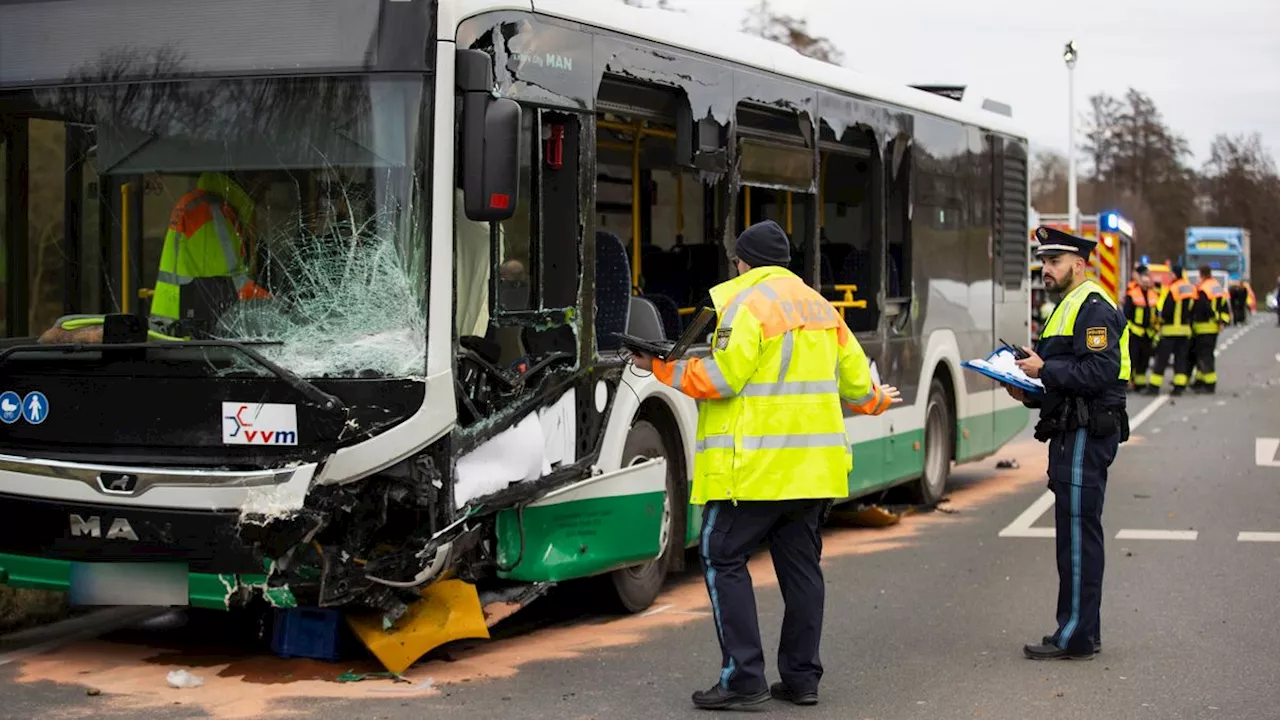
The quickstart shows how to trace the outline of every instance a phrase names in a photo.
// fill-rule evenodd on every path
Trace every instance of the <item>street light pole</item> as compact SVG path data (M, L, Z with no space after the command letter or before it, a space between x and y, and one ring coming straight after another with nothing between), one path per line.
M1068 219L1071 232L1075 233L1079 232L1078 225L1077 189L1075 152L1076 141L1075 132L1074 93L1074 69L1078 54L1073 40L1069 41L1065 47L1063 56L1068 69L1068 101L1069 113L1068 134Z

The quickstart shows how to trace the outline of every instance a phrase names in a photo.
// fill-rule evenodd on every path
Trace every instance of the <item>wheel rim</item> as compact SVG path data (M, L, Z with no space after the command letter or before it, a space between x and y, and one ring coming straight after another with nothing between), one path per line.
M672 516L670 496L670 492L664 492L664 498L659 538L660 553L655 559L633 566L625 568L624 572L634 577L639 578L651 573L665 554L671 530ZM633 467L650 459L648 456L639 455L634 457L627 463L627 467Z
M945 415L940 404L935 401L930 403L926 428L926 466L925 481L931 493L936 496L941 490L941 486L945 481L946 473L949 462L947 450L944 440L947 436L945 424Z

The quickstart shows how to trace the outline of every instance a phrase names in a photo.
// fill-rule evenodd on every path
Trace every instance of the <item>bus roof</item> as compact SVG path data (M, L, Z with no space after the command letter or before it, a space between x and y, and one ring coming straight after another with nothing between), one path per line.
M990 99L976 99L969 95L959 102L928 91L899 84L803 56L788 46L733 30L712 29L696 23L673 21L672 12L632 7L619 3L595 0L439 0L441 39L452 39L457 23L473 15L496 10L524 10L585 24L701 54L886 103L953 120L1025 140L1027 136L1013 119L981 106Z

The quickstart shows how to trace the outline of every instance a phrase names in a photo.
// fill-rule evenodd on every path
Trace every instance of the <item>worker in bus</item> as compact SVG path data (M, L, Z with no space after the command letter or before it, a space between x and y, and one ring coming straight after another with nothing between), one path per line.
M1034 350L1025 347L1028 356L1015 362L1029 377L1041 379L1045 392L1030 399L1023 391L1006 384L1010 396L1041 411L1034 433L1037 440L1049 442L1048 485L1054 494L1058 584L1056 630L1036 644L1024 645L1024 654L1030 659L1091 659L1101 648L1100 613L1104 558L1102 515L1109 467L1115 459L1119 444L1128 439L1126 388L1131 373L1126 318L1105 289L1086 275L1087 259L1097 243L1042 226L1035 231L1040 242L1036 255L1044 258L1043 272L1045 287L1062 298Z
M251 255L256 206L249 193L226 173L206 172L200 175L195 188L180 199L173 209L163 246L150 311L151 329L172 336L189 336L193 331L212 332L220 313L235 302L271 297L250 277Z
M847 497L852 458L841 404L861 414L880 414L902 399L895 388L873 382L867 357L836 309L790 270L791 245L784 230L772 220L751 225L738 237L730 260L739 275L710 289L719 320L710 357L663 362L641 354L634 358L635 368L652 371L656 379L700 401L691 503L704 506L700 550L722 656L718 684L692 695L697 707L723 709L759 704L773 697L803 705L816 704L823 670L819 657L824 601L820 525L831 500ZM768 538L785 605L778 659L781 682L768 686L751 579L747 571L748 555Z
M1195 359L1196 379L1193 389L1198 392L1212 393L1216 391L1217 374L1214 354L1220 330L1231 323L1228 291L1212 276L1211 268L1206 264L1199 268L1200 281L1195 290L1195 298L1192 305L1191 320L1193 354Z
M1164 374L1171 359L1174 367L1173 394L1180 395L1185 392L1191 368L1191 309L1195 296L1195 288L1184 278L1181 266L1175 265L1172 269L1173 279L1163 291L1157 303L1156 326L1159 336L1148 384L1150 392L1158 394L1164 382Z
M1124 311L1129 332L1129 349L1132 365L1132 388L1139 392L1145 391L1150 360L1153 353L1154 321L1153 315L1159 298L1151 285L1151 278L1146 265L1140 265L1135 268L1132 279L1127 288L1124 303Z

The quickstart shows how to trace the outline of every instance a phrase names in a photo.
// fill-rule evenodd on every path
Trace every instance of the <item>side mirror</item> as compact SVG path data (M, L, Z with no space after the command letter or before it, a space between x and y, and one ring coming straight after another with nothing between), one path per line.
M457 85L463 97L462 129L462 170L465 214L471 221L501 221L514 216L519 191L521 107L510 99L493 97L492 63L487 53L475 50L458 50L456 57Z

